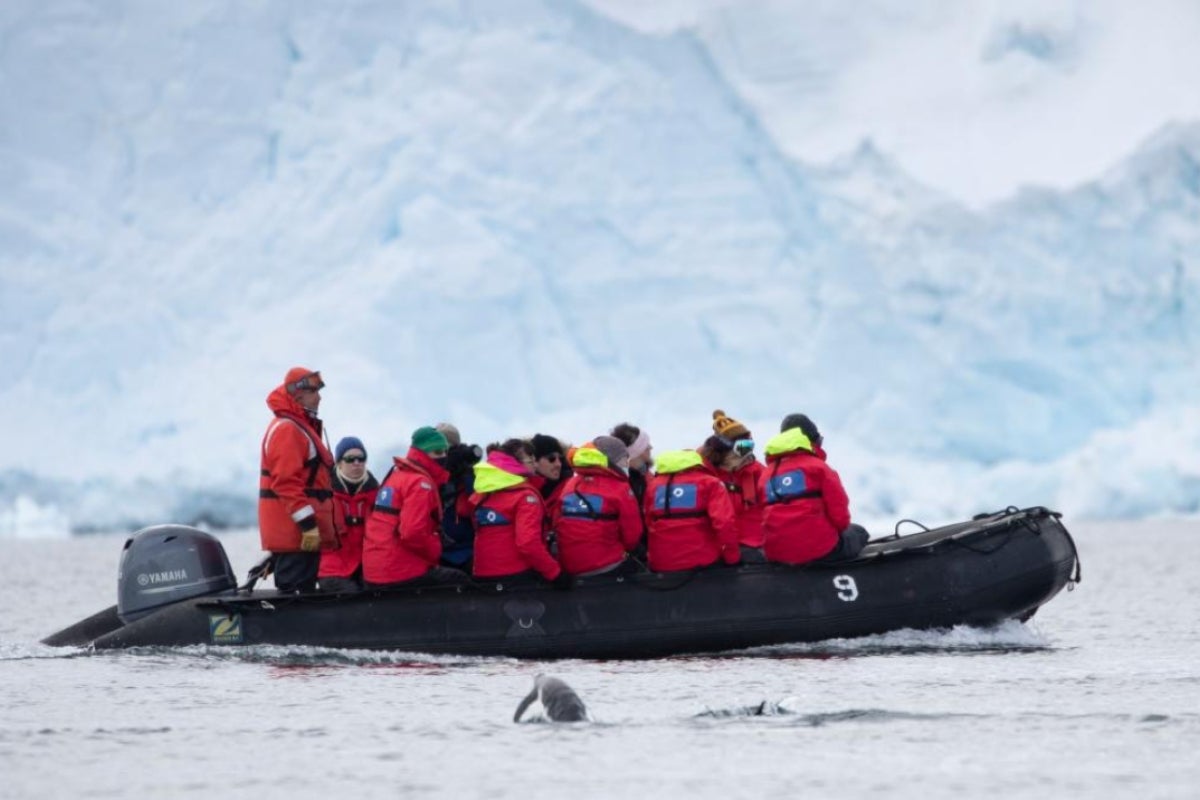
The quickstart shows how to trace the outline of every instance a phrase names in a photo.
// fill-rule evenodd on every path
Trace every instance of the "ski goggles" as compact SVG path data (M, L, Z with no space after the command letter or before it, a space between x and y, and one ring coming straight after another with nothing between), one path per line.
M303 390L317 391L324 388L325 384L321 378L319 371L315 371L287 385L287 389L293 392Z

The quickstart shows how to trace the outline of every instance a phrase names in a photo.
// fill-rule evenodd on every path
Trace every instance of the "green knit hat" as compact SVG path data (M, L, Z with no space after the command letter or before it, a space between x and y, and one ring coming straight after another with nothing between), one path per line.
M448 441L444 434L430 426L422 426L412 433L411 446L426 453L443 452L448 449Z

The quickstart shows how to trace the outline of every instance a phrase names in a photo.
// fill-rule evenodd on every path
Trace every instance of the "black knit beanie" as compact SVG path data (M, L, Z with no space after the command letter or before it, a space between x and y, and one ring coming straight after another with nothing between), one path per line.
M815 423L803 413L793 413L786 416L783 420L780 427L780 432L784 432L791 429L799 428L814 446L822 444L822 437Z
M560 442L555 437L538 433L533 436L530 441L532 445L535 458L542 458L554 454L564 455Z

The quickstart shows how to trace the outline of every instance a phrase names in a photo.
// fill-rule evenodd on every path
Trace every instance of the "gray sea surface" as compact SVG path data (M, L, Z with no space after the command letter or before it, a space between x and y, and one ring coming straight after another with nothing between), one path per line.
M461 658L305 648L191 648L103 654L41 646L38 639L114 602L121 535L6 540L0 582L0 798L48 797L579 798L649 797L726 798L1196 798L1200 787L1200 521L1071 523L1082 557L1083 583L1055 598L1029 622L987 630L912 631L715 656L636 661L524 662L501 658ZM560 677L578 691L596 720L588 724L512 723L512 714L540 671ZM259 556L256 532L220 533L240 577Z

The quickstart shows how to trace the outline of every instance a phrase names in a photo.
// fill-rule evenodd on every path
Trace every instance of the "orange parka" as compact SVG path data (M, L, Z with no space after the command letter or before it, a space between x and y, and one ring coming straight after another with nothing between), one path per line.
M268 395L266 403L275 416L268 426L262 442L258 516L262 549L276 553L301 551L301 531L311 526L314 518L321 537L321 549L333 549L339 546L343 523L332 493L331 469L335 460L322 439L322 426L319 420L309 415L281 383Z

